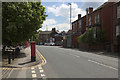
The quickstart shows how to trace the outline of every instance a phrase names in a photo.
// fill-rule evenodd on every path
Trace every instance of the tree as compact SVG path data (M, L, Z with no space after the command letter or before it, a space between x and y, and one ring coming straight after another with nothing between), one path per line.
M3 38L2 36L3 42L3 44L6 45L11 45L15 43L19 43L25 41L29 39L36 34L37 30L42 27L43 22L46 18L47 16L45 10L45 6L44 8L41 4L41 2L28 2L30 3L26 2L3 2L2 5L2 32Z

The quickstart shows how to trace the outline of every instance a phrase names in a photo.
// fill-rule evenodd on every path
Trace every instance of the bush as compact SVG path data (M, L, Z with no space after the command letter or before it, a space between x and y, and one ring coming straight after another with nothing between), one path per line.
M100 43L104 43L105 41L105 32L102 30L97 30L96 36L97 35L95 39L94 36L94 28L89 28L87 32L84 34L79 36L78 39L78 43L88 43L90 45L91 44Z
M97 36L95 40L96 43L104 43L106 39L105 36L106 38L105 31L103 30L97 30Z
M85 37L87 36L84 35L82 35L78 37L78 43L86 43Z
M78 37L78 43L84 43L93 44L94 42L93 32L93 28L89 28L87 32L84 34Z
M91 44L95 43L94 42L93 29L94 28L89 28L87 33L86 34L86 43Z

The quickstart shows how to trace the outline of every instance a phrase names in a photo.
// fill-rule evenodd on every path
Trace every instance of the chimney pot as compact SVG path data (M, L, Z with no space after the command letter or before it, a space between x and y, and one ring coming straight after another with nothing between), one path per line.
M89 7L89 14L93 12L93 7Z
M78 14L78 19L82 18L81 17L81 14Z

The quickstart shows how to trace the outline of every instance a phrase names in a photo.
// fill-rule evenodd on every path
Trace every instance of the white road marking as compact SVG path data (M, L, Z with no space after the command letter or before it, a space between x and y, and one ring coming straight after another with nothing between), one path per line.
M40 70L40 73L43 73L44 71L45 70Z
M100 65L106 67L116 70L119 70L115 68L104 64L91 60L87 60L90 62L92 62Z
M37 77L36 74L32 74L32 78L36 78Z
M35 73L35 71L32 71L32 73Z
M42 69L42 67L39 67L39 69Z
M44 77L45 75L46 74L41 74L41 77Z
M80 56L72 54L69 54L76 57L80 57Z
M79 57L81 56L74 55L74 56Z

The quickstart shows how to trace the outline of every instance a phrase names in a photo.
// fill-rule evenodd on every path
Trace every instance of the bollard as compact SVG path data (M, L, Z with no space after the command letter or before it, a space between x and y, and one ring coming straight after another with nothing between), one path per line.
M14 50L13 48L12 56L12 60L14 60L15 56Z
M19 54L20 52L20 49L17 47L15 50L15 57L16 59Z
M8 58L8 64L11 64L11 53L9 53Z
M35 47L36 43L34 42L35 41L31 42L31 59L32 63L34 61L36 61L36 45Z

